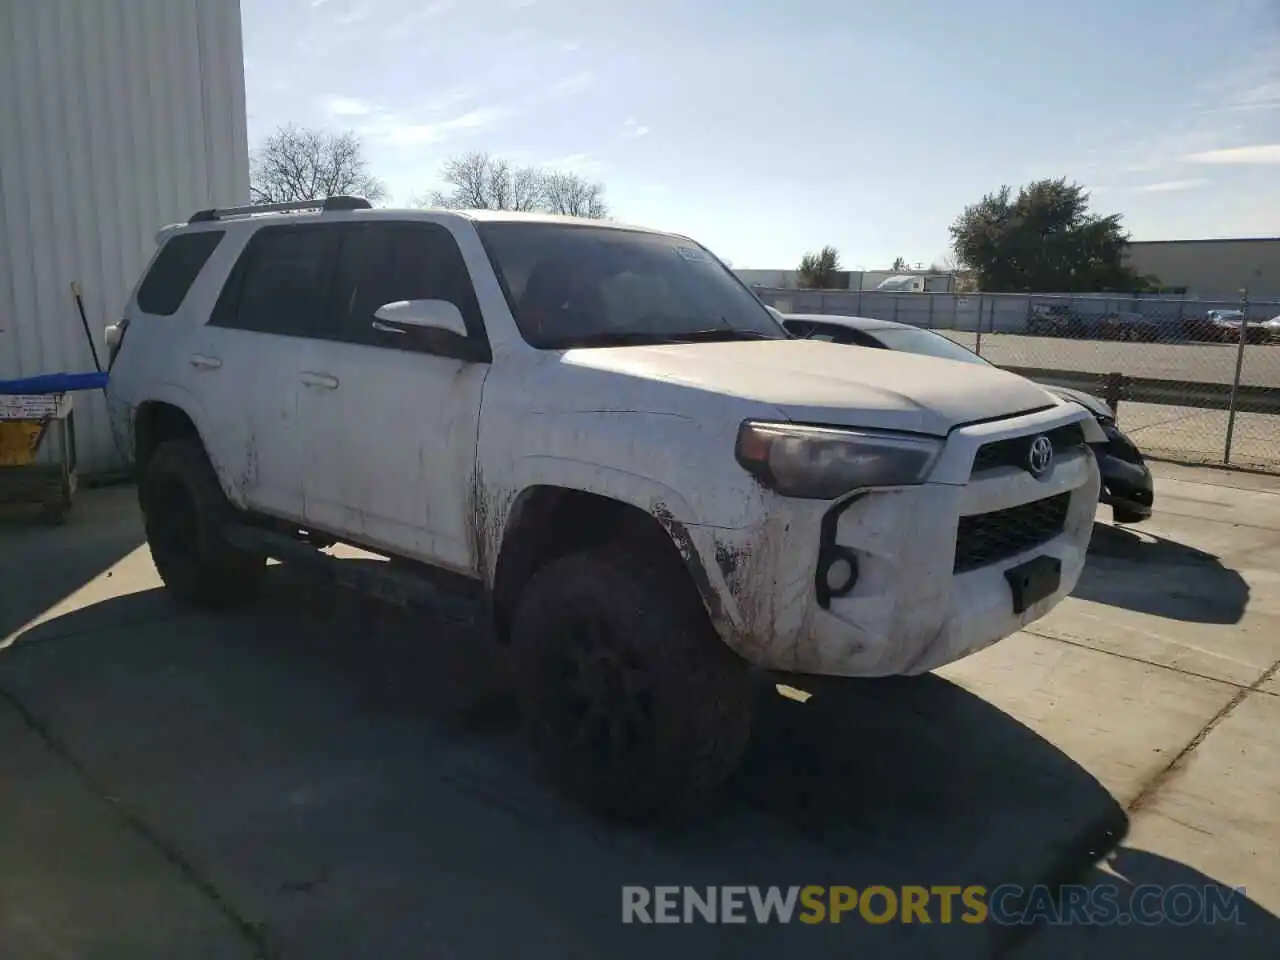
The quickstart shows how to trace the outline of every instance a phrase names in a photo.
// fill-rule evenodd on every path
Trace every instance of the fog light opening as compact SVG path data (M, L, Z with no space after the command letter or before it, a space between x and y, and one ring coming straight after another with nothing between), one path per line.
M838 554L830 559L825 568L823 578L828 595L833 597L845 595L853 588L857 578L856 560L850 555Z

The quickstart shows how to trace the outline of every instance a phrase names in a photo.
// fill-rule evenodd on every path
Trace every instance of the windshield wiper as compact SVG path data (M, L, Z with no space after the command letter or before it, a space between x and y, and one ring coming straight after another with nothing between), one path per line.
M672 342L711 342L719 340L768 340L783 339L762 332L728 327L715 327L668 335Z
M722 340L766 340L781 339L761 332L723 327L716 327L685 332L665 333L638 331L602 331L564 339L551 345L550 349L567 349L589 347L656 345L700 342L712 342Z

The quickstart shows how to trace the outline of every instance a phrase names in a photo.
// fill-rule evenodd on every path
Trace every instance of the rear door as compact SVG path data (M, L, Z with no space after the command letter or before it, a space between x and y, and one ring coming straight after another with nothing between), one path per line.
M329 311L304 350L299 407L306 444L305 518L308 524L378 549L408 555L470 575L477 567L470 521L475 480L476 438L482 388L490 364L458 358L459 352L488 357L488 344L471 278L454 237L445 225L419 221L353 223L344 227ZM385 303L418 299L445 299L459 308L468 328L468 350L447 340L380 333L373 328L374 312Z
M211 425L207 445L212 459L249 508L301 522L306 446L298 414L302 348L324 309L338 237L337 224L289 224L258 229L250 239L225 284L209 320L194 339L188 360L194 373L189 380Z

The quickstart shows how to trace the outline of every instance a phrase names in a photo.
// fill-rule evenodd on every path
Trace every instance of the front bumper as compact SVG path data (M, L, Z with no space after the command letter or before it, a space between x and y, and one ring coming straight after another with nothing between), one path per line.
M1127 461L1098 450L1097 456L1101 478L1100 501L1105 505L1121 508L1145 519L1151 517L1154 498L1154 482L1149 469L1145 464Z
M721 636L745 658L763 668L798 673L869 677L923 673L980 650L1043 616L1073 590L1083 568L1100 490L1098 463L1088 446L1078 445L1062 456L1049 476L1038 480L1017 466L1002 466L969 476L979 447L994 440L1028 437L1083 418L1079 414L1059 409L954 430L930 482L921 486L864 491L839 504L774 498L777 513L763 527L740 531L699 529L702 556L716 556L715 578L720 578L727 597L716 620ZM957 541L961 518L1028 506L1033 518L1041 502L1067 503L1057 532L1022 549L971 569L957 567ZM1005 571L1038 556L1056 557L1062 570L1057 590L1017 614ZM820 545L825 542L856 562L857 579L850 591L824 600L819 594Z

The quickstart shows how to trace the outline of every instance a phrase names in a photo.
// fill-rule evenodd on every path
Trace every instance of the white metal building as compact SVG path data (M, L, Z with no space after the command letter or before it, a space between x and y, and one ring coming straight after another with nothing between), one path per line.
M1152 241L1130 242L1127 252L1127 263L1141 274L1153 274L1159 278L1163 287L1180 288L1187 296L1236 300L1247 290L1251 299L1280 299L1280 238L1238 238L1226 239Z
M132 287L154 251L156 232L164 225L186 219L195 209L248 202L248 165L244 78L239 0L0 0L0 379L93 369L93 360L70 290L73 281L81 287L90 326L105 363L101 329L118 317ZM95 472L121 465L128 455L114 441L101 394L76 395L77 438L81 471Z

